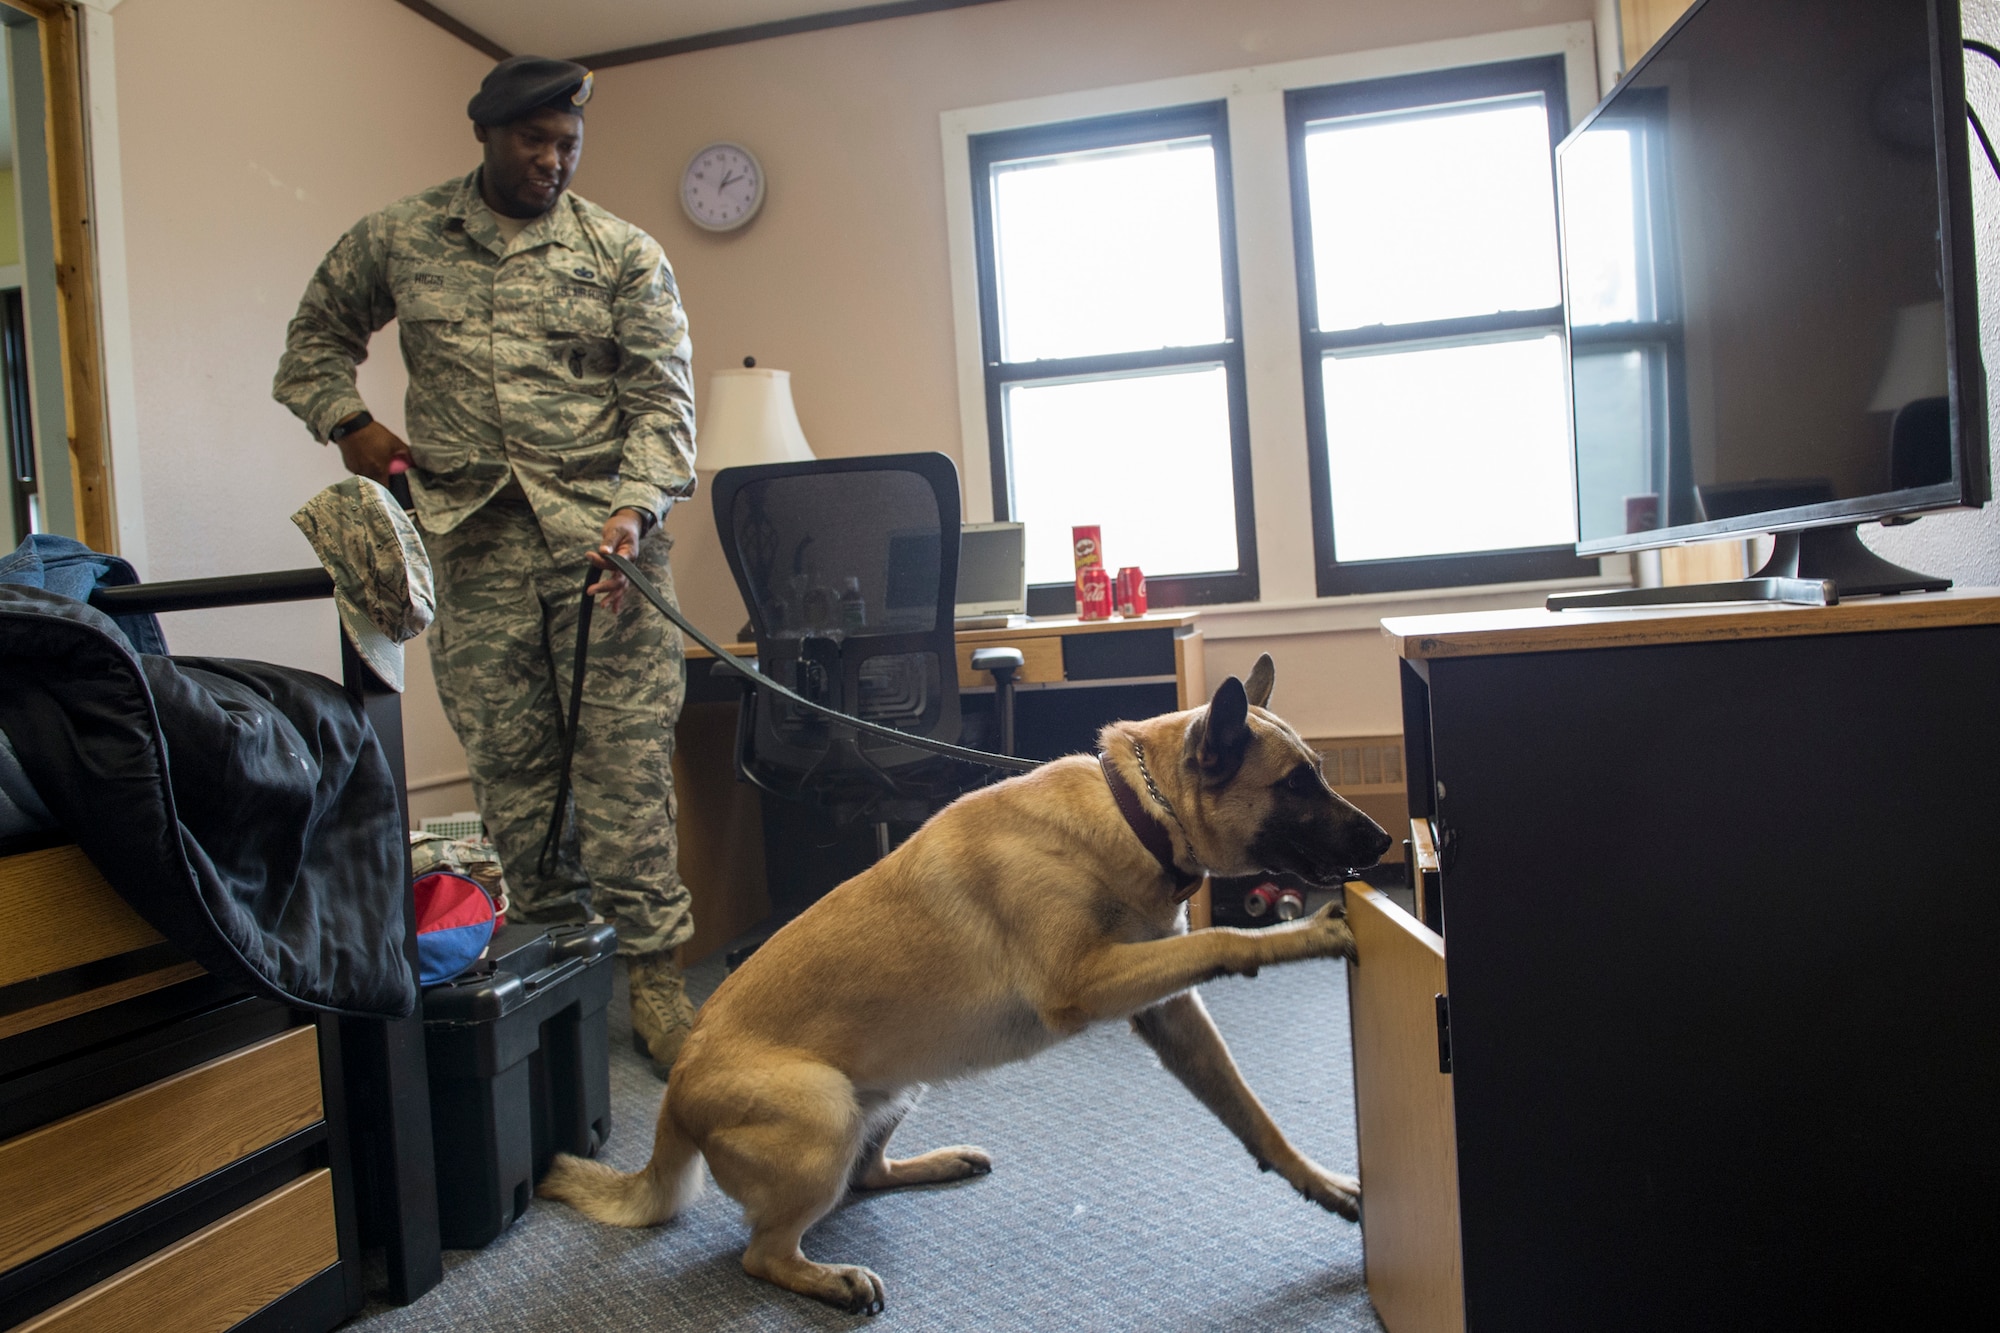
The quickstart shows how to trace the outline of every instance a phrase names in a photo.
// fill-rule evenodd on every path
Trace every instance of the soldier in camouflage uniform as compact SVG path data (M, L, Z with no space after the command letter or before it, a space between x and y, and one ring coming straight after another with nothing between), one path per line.
M670 746L685 687L680 635L603 562L599 549L627 555L671 597L666 535L655 532L669 505L693 490L694 425L687 327L671 270L652 237L565 189L579 156L591 74L574 63L518 56L496 66L468 108L485 155L480 169L368 215L338 242L314 275L291 325L273 393L323 441L338 442L349 470L382 481L406 467L437 584L438 614L430 642L440 696L467 754L479 811L502 858L516 913L534 921L584 920L594 910L613 921L630 967L635 1040L663 1077L693 1019L671 951L693 933L688 893L678 878ZM556 791L583 570L599 565L586 690L573 767L572 837L550 875L536 865ZM409 375L407 444L368 415L355 381L371 335L395 318Z

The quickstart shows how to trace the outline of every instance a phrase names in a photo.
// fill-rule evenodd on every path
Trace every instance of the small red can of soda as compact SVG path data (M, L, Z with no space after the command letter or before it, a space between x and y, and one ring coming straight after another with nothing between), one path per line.
M1129 618L1145 616L1148 608L1146 581L1141 569L1136 566L1126 566L1119 569L1114 586L1114 600L1117 612L1121 616Z
M1112 581L1110 573L1101 566L1088 566L1078 571L1078 618L1085 621L1109 620L1113 611Z

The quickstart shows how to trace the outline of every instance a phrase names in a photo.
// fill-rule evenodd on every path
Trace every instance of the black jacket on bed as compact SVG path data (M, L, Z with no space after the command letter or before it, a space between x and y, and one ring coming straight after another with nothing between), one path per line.
M110 619L82 602L33 588L0 583L0 724L46 807L110 883L147 921L212 974L274 999L339 1013L402 1018L413 1011L416 989L404 956L405 848L397 794L387 760L360 709L338 685L312 673L263 663L137 654Z

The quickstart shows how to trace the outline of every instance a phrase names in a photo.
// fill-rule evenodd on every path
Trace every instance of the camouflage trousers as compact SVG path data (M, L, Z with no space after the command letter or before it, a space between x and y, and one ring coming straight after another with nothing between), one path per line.
M563 851L545 876L537 864L557 793L584 568L555 565L533 512L524 497L501 495L448 534L425 533L439 600L429 642L437 685L448 718L467 754L474 793L488 834L499 851L515 914L537 923L584 922L595 912L615 924L621 954L647 954L682 944L693 932L689 893L679 879L672 767L673 730L686 691L681 635L654 607L630 591L619 614L596 606L572 773L573 795ZM656 530L642 545L636 564L671 599L667 536Z

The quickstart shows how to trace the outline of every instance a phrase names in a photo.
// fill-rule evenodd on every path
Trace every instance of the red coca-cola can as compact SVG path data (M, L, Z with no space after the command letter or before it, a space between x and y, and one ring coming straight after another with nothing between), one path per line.
M1114 586L1114 602L1119 615L1128 618L1145 616L1148 608L1146 580L1139 566L1126 566L1119 569Z
M1100 566L1089 566L1078 571L1078 618L1085 621L1109 620L1113 611L1112 579L1108 571Z

